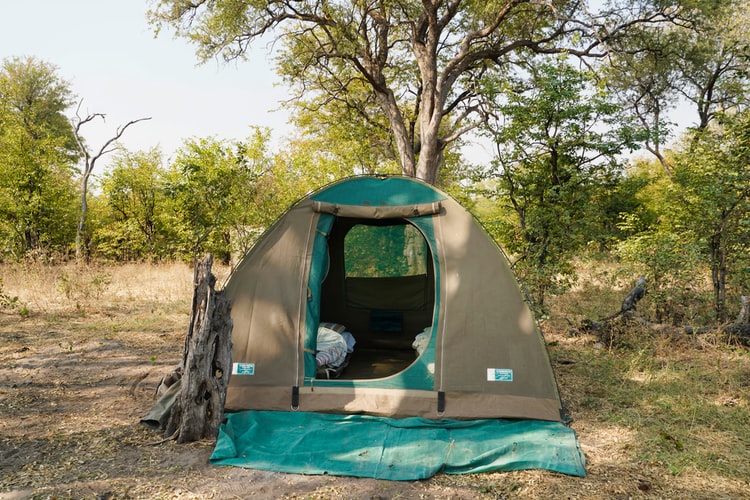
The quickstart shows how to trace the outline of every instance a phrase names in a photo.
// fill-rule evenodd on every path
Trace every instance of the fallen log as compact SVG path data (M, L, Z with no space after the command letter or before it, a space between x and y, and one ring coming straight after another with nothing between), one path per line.
M638 325L657 333L677 335L681 334L692 335L714 333L719 333L731 341L739 342L750 347L750 297L742 295L741 300L741 309L736 320L732 323L722 325L697 327L689 326L675 326L651 322L637 314L637 303L647 294L645 277L640 277L637 282L624 299L619 311L598 320L584 319L580 325L573 329L573 333L590 333L596 335L600 340L611 342L614 338L618 329L625 325Z
M623 300L619 311L598 320L585 319L577 329L584 332L600 330L605 328L609 325L611 321L621 316L632 319L637 319L637 304L646 294L647 290L645 277L640 276L635 285L630 291Z

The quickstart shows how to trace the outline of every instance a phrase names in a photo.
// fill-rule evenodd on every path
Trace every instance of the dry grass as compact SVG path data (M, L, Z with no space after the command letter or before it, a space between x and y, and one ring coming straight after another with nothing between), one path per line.
M28 309L36 315L54 314L58 313L67 314L106 313L110 310L150 304L156 305L167 304L188 300L193 276L192 267L182 263L157 265L141 264L126 264L114 266L103 266L99 265L80 267L73 264L50 266L32 264L2 265L3 285L7 294L18 296L20 303L27 305ZM216 273L226 275L226 270L216 268Z
M574 478L540 470L460 476L439 475L429 481L403 482L292 475L208 466L212 442L179 445L146 446L161 437L142 427L137 420L150 408L155 384L181 357L192 287L192 269L182 264L160 265L93 266L89 268L0 265L0 316L0 498L612 498L750 498L750 357L746 348L730 345L718 336L668 337L633 328L622 328L606 346L596 338L568 334L568 324L586 317L600 317L618 306L622 292L615 281L591 279L552 304L553 313L543 325L561 389L587 460L587 478ZM227 269L215 269L221 282Z

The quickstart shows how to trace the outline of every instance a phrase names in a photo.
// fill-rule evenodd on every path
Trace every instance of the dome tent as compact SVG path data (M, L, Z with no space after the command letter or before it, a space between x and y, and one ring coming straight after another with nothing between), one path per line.
M213 464L292 473L341 475L396 480L421 480L439 472L453 474L538 468L584 477L584 460L574 432L563 423L559 393L543 338L499 247L466 210L444 192L414 178L364 176L338 181L302 199L277 220L242 259L225 284L224 292L231 301L233 367L226 394L225 415L211 459ZM344 361L328 367L325 346L336 334L346 338Z
M451 197L432 186L410 177L362 177L344 179L313 193L294 205L267 231L233 271L224 289L232 304L234 368L227 391L226 410L290 410L367 414L396 417L455 418L516 418L562 421L559 393L543 338L510 270L505 255L474 218ZM347 367L335 379L319 378L315 359L317 335L321 322L343 325L357 341ZM424 347L418 352L411 346L421 332Z

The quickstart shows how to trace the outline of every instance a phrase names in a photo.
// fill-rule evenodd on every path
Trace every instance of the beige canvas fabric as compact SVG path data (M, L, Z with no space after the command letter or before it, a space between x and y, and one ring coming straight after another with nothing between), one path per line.
M291 407L292 387L276 386L256 386L244 393L234 390L228 395L227 404L228 412L247 409L285 411L289 410L353 414L366 414L396 418L417 417L436 419L442 418L465 419L494 418L531 419L560 421L559 401L555 398L549 399L519 396L487 394L475 392L446 392L446 406L442 413L438 412L437 392L398 389L330 387L313 386L300 388L299 407Z
M231 377L229 394L247 385L282 385L291 387L302 383L303 371L300 335L304 328L308 273L314 227L317 221L317 214L310 209L310 203L303 202L293 208L266 233L243 259L227 282L225 290L232 303L231 315L233 322L232 340L233 344L233 361L238 362L254 363L254 375L250 377Z
M557 389L546 348L531 313L507 264L504 256L483 230L461 206L455 202L448 204L436 223L441 234L437 238L442 247L440 263L442 268L441 299L443 324L439 327L436 369L436 389L448 392L475 391L480 393L549 399L556 399ZM513 383L488 380L488 370L512 370Z

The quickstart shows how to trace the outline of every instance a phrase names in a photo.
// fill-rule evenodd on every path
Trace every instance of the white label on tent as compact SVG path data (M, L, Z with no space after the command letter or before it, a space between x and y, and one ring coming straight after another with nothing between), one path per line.
M487 380L492 382L496 381L503 382L513 382L513 370L511 369L487 368Z
M255 363L233 363L232 375L254 375L255 369Z

